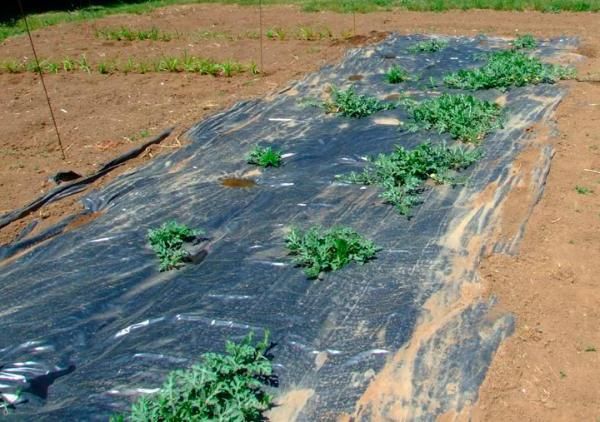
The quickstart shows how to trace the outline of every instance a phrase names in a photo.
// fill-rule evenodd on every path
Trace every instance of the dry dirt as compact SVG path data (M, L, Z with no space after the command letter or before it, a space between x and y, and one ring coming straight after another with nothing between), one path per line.
M580 52L588 59L578 64L581 82L568 82L571 92L557 111L559 139L550 139L557 151L542 200L534 210L518 257L489 256L480 270L487 292L499 297L499 308L517 315L516 333L500 347L481 390L479 402L456 419L489 420L596 420L600 415L600 290L600 174L583 169L600 171L600 16L592 14L554 14L477 11L442 13L393 12L357 15L357 33L370 35L371 31L473 35L479 33L509 36L525 32L540 36L576 35L582 38ZM0 74L0 118L4 135L0 141L0 214L24 205L53 186L47 179L59 170L71 169L86 175L108 160L142 142L142 133L154 134L169 126L176 126L175 134L130 163L95 183L94 187L155 155L179 147L185 140L178 136L199 119L227 107L239 100L268 94L324 64L338 60L349 46L378 39L379 35L342 40L352 27L352 16L329 13L305 14L292 7L267 7L264 14L265 27L283 27L289 35L299 26L331 29L335 39L315 41L265 41L264 62L265 76L241 75L225 78L187 74L104 75L83 73L48 75L46 80L66 149L67 161L61 161L38 76L31 74ZM92 63L111 58L144 58L187 53L221 60L232 59L246 63L259 61L258 41L246 34L258 31L258 13L253 9L235 6L198 5L170 7L142 16L116 16L89 23L61 25L37 31L34 38L40 56L58 59L85 54ZM168 42L111 42L95 38L95 28L124 25L141 28L156 26L168 32L178 30L183 36ZM79 208L76 196L44 208L0 231L0 244L11 241L28 221L39 217L48 224ZM18 36L0 44L0 60L32 56L26 39ZM596 191L583 196L574 190L578 184ZM211 30L215 36L208 39L197 34ZM223 33L241 35L241 39L229 40ZM508 222L511 210L504 210Z

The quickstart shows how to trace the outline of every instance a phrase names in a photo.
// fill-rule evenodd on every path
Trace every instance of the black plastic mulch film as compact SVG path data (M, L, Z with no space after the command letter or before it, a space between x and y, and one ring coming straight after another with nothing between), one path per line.
M90 224L63 233L3 263L0 278L0 391L7 395L21 389L24 401L7 417L22 420L105 420L116 411L125 412L138 395L159 387L169 371L196 363L203 352L224 350L225 339L239 340L252 330L258 335L267 328L275 344L273 365L281 386L272 392L279 397L303 397L294 410L298 421L333 420L344 413L357 415L359 420L400 415L411 420L430 420L447 410L459 410L474 401L494 351L513 328L512 316L488 316L491 303L464 298L479 285L475 271L483 250L515 252L527 215L514 235L497 243L492 235L499 224L499 208L513 187L527 179L532 207L541 193L552 155L551 147L541 145L532 173L524 175L511 169L519 154L532 143L525 129L548 118L565 93L564 86L548 85L475 93L478 97L505 103L506 125L483 140L484 159L465 172L466 185L431 187L409 220L381 201L379 188L337 183L334 176L363 168L366 156L392 151L395 145L411 148L429 139L436 143L450 138L430 132L407 133L398 122L411 122L405 108L383 111L363 119L344 118L301 103L309 97L321 97L326 85L353 86L358 92L384 98L395 93L411 93L416 100L435 96L446 88L429 86L430 76L439 81L446 73L484 63L479 53L509 47L508 41L494 38L448 38L449 47L435 54L409 54L406 49L424 36L392 36L380 44L350 51L341 64L327 67L271 97L242 103L197 125L188 133L192 143L126 174L83 200L88 208L104 212ZM308 280L302 270L292 265L283 240L290 227L318 226L348 225L383 248L374 260L363 266L352 264L319 280ZM210 239L203 262L160 274L157 259L147 243L147 231L170 219L204 230ZM245 162L245 156L256 144L273 146L284 151L284 167L259 171ZM400 64L419 79L396 85L385 83L383 72L394 64ZM573 47L575 40L557 39L542 43L537 53L548 58ZM234 189L220 185L224 176L249 177L256 181L254 188ZM363 80L348 81L358 73ZM275 409L272 419L282 420Z

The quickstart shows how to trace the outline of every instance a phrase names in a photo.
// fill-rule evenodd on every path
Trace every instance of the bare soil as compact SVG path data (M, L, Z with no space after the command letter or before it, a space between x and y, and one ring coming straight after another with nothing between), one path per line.
M489 256L480 270L488 294L498 296L500 309L517 315L517 332L500 347L481 390L479 402L455 419L492 420L593 420L600 416L600 390L596 385L600 375L600 279L600 174L585 170L600 170L600 87L599 81L600 17L596 14L470 11L439 13L395 12L357 15L357 35L348 39L353 27L352 16L329 13L306 14L293 7L279 6L264 9L265 27L282 27L290 37L284 41L264 40L264 75L243 74L228 78L178 73L118 74L76 73L45 76L67 153L66 162L60 156L39 79L35 74L0 74L0 108L3 136L0 140L0 214L22 206L53 186L47 179L59 170L73 170L86 175L107 161L167 127L176 126L174 134L133 161L95 183L91 189L161 153L172 151L186 142L180 135L193 123L240 100L270 94L297 78L341 57L350 46L378 40L386 32L467 35L480 34L510 36L528 32L540 37L568 35L581 37L580 53L589 59L578 64L581 82L568 82L571 92L556 112L561 137L544 139L557 149L544 196L532 215L519 256ZM33 33L39 56L58 60L85 54L91 63L112 59L145 58L189 54L216 59L259 63L258 14L255 9L236 6L192 5L163 8L147 15L115 16L92 22L51 27ZM96 38L95 29L122 25L144 29L154 25L167 32L179 31L180 37L168 42L116 42ZM0 244L10 242L30 220L40 218L47 225L79 209L78 195L50 205L0 231ZM0 44L0 60L32 57L26 37L15 37ZM300 26L331 30L334 39L304 41L293 39L292 34ZM574 190L578 184L596 191L583 196ZM504 210L508 225L513 210ZM210 31L210 38L200 33Z

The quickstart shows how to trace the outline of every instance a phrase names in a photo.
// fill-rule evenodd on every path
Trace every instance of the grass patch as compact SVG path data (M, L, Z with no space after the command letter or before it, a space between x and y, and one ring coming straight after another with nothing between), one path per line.
M526 35L518 36L512 43L512 48L516 50L525 49L532 49L536 48L538 44L536 39L530 34L524 34Z
M304 272L310 279L317 278L322 271L335 271L352 262L365 263L369 260L374 258L378 249L373 242L364 238L352 229L344 227L336 227L326 230L320 227L313 227L303 233L294 228L285 240L291 255L295 256L294 263L305 268Z
M583 195L587 195L593 193L593 190L587 187L578 185L575 188L576 192L579 194Z
M169 41L178 35L162 31L154 26L148 30L134 30L123 26L119 28L105 28L96 30L95 35L98 38L102 38L107 40L122 41L141 41L145 40L160 41Z
M357 118L362 118L383 110L388 110L396 108L396 104L380 102L377 98L357 94L352 87L342 90L332 87L331 100L327 101L322 104L327 113L339 113L346 117Z
M270 147L263 147L257 146L250 153L247 158L247 162L250 164L254 164L263 167L280 167L282 163L282 155L280 151L274 150Z
M504 89L514 86L518 87L532 84L549 83L555 83L560 80L574 78L575 70L561 65L542 63L538 58L530 56L518 51L511 50L493 53L489 55L488 62L480 68L463 70L447 75L444 79L444 83L451 88L474 90L495 88Z
M254 344L251 333L238 344L226 341L226 354L214 353L206 353L201 357L201 362L188 369L175 371L169 374L167 379L158 393L140 398L132 407L131 414L126 420L137 422L187 421L242 421L257 422L265 420L262 413L272 407L272 397L263 391L262 387L272 378L272 365L266 353L270 345L267 333L261 342ZM125 415L111 417L111 422L126 421Z
M193 240L194 238L203 233L201 230L194 230L187 227L174 221L169 221L160 226L158 229L151 229L148 233L148 239L151 246L158 257L160 262L159 271L166 271L179 268L183 265L184 259L188 257L188 253L183 247L184 242Z
M429 40L421 41L409 47L408 50L409 52L414 54L421 53L432 53L440 51L444 49L448 44L448 42L444 40L431 39Z
M424 181L431 179L438 183L458 184L459 180L453 173L468 167L482 157L479 151L459 146L450 147L444 144L436 145L429 143L424 143L412 150L407 150L399 146L391 154L381 154L375 158L370 160L370 165L361 173L352 172L348 175L338 177L347 182L366 185L378 185L384 190L380 196L385 202L395 206L399 213L403 215L409 215L412 208L422 202L420 196L424 189Z
M421 128L428 130L435 130L439 133L448 133L455 139L465 142L479 142L490 131L501 126L501 107L497 104L479 99L473 96L464 94L444 94L439 97L409 106L415 123L409 126L410 130L415 131Z
M409 73L405 69L398 65L394 65L386 72L385 77L386 81L391 84L397 84L409 80Z

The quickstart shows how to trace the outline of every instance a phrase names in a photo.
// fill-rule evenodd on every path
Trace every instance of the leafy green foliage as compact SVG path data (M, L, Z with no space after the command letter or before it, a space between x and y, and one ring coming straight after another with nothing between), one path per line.
M533 49L537 47L537 40L530 34L524 34L526 35L518 36L512 43L513 49L517 50L522 49Z
M282 162L281 151L274 150L270 147L264 147L256 146L253 151L251 151L247 158L248 164L254 164L263 167L277 167L281 166Z
M324 103L322 103L327 113L339 113L346 117L357 118L363 118L382 110L388 110L396 108L395 104L380 102L377 98L357 94L352 87L345 90L340 90L332 86L332 100Z
M294 228L286 239L286 244L291 254L295 256L294 263L305 268L305 274L310 278L317 278L322 271L335 271L354 261L363 264L374 257L378 249L373 242L365 239L352 229L344 227L336 227L326 230L319 227L312 227L304 233Z
M447 46L448 42L444 40L434 39L427 40L421 41L409 47L408 51L411 53L432 53L440 51Z
M456 88L474 90L496 88L504 89L514 86L521 86L544 83L555 83L560 80L573 78L576 74L573 69L559 65L543 63L536 57L532 57L518 51L510 50L492 53L488 58L488 62L483 66L479 68L458 71L444 77L444 83L451 88Z
M395 65L386 72L385 77L387 81L392 84L397 84L405 81L409 79L409 75L407 71L403 68L397 65Z
M269 344L267 332L263 341L253 345L251 333L238 344L228 341L226 345L226 354L207 353L202 356L202 361L188 369L175 371L170 374L159 392L154 395L140 398L132 407L131 414L128 419L133 422L220 421L245 422L264 421L262 413L272 407L272 397L262 391L263 381L272 377L272 365L266 355ZM111 421L125 421L124 417L120 415L112 417Z
M170 41L174 36L173 34L161 31L159 28L153 27L148 30L134 30L123 26L117 29L109 28L98 29L95 34L97 38L103 38L108 40L123 41L141 41L145 40L162 41Z
M184 242L192 240L203 231L191 229L184 225L180 224L175 221L169 221L160 226L160 228L148 230L148 239L151 246L157 255L160 261L160 271L165 271L178 268L182 265L183 261L188 255L183 246Z
M370 165L361 173L353 172L346 176L341 176L343 180L353 183L380 186L384 190L381 196L387 203L394 205L401 214L408 215L412 207L421 203L420 194L423 189L423 181L431 179L439 183L448 183L455 184L459 181L451 173L468 167L480 158L480 152L459 146L449 147L444 144L440 145L434 145L430 143L424 143L412 150L407 150L402 147L396 147L395 151L389 154L381 154L374 159L370 159Z
M410 128L414 131L420 128L437 131L441 133L450 133L453 138L466 142L478 142L489 132L493 129L501 126L501 107L497 104L479 99L470 95L460 94L456 95L444 94L439 97L421 102L411 107L412 112L415 123Z
M593 193L593 190L587 187L578 185L575 188L576 192L579 194L583 195L587 195Z

